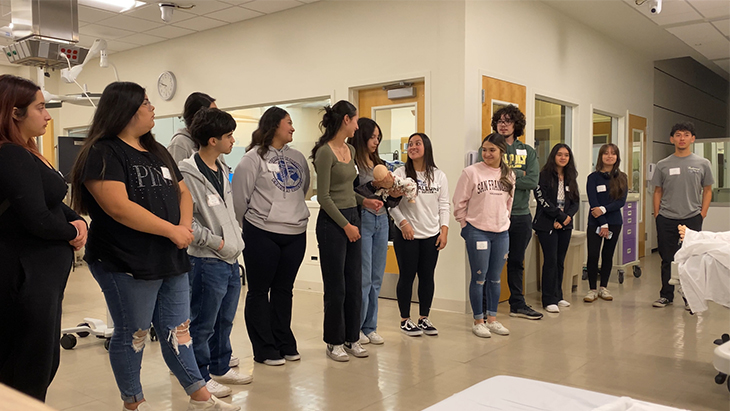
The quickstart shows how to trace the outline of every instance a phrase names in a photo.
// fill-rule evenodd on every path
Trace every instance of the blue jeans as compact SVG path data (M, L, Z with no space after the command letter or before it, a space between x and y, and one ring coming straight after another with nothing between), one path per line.
M500 295L500 276L506 260L509 249L509 232L505 231L500 233L488 232L480 230L468 223L461 231L461 235L465 240L471 271L471 279L469 289L470 300L473 312L474 319L482 319L486 316L496 316Z
M230 336L239 300L241 288L240 274L238 262L231 264L215 258L200 258L190 256L191 269L189 277L191 296L191 314L190 333L194 342L193 346L196 360L201 375L206 381L210 380L210 374L221 376L228 372L232 350L230 342Z
M106 271L99 261L89 263L89 269L103 291L110 314L114 322L114 328L109 347L110 363L123 401L130 403L142 401L144 397L140 381L140 373L143 350L151 322L158 333L163 359L189 395L205 386L205 382L199 373L191 343L177 343L189 323L189 286L187 273L161 280L138 280L126 273Z
M361 319L361 331L367 335L377 329L378 299L384 275L387 257L389 226L387 214L376 215L362 208L361 215L362 259L362 296Z

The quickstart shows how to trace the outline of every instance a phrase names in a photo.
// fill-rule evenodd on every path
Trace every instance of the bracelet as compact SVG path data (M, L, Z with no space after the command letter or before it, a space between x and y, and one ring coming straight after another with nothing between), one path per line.
M406 225L404 224L408 224L410 223L406 220L403 220L400 224L399 222L399 227L402 228Z

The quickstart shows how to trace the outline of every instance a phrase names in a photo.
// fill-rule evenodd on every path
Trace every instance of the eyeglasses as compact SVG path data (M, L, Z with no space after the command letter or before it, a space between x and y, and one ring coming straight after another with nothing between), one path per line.
M509 125L514 124L514 121L512 120L505 120L501 119L497 121L498 126L499 125Z
M149 99L144 99L142 106L146 106L150 112L151 110L152 112L153 108L152 104Z

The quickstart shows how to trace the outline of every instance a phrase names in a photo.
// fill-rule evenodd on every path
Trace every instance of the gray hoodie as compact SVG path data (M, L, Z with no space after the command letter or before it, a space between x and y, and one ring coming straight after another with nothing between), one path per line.
M310 213L305 201L310 182L309 168L303 153L286 146L278 150L271 146L264 159L258 154L256 146L245 154L236 168L233 177L233 196L237 221L242 224L243 218L256 227L266 231L280 234L295 235L305 232Z
M215 188L198 169L195 159L191 157L180 162L179 167L186 185L191 193L194 202L193 215L194 219L193 226L194 239L188 248L188 254L195 257L206 258L216 258L233 265L244 248L241 230L236 220L235 216L231 186L227 178L224 178L224 199L222 199ZM222 165L224 176L228 176L228 166ZM219 251L217 250L223 238L225 246Z
M189 158L198 151L196 144L192 138L188 128L183 128L177 130L172 139L170 145L166 148L178 165L184 160ZM229 168L224 160L222 153L218 159L226 168Z

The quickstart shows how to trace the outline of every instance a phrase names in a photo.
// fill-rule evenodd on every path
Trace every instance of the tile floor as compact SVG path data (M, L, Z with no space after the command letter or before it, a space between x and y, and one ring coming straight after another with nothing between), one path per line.
M724 332L730 332L730 311L714 304L702 315L689 315L680 304L661 309L650 307L659 290L658 255L653 254L642 261L644 275L638 280L629 275L623 285L613 282L609 286L615 298L613 302L599 300L591 304L582 303L588 282L580 282L578 290L566 298L574 305L539 321L509 318L507 303L499 305L500 320L512 331L510 336L481 339L471 334L470 315L434 311L430 317L441 333L436 337L407 337L398 328L399 317L396 301L380 299L379 333L387 340L383 346L366 345L371 355L366 359L352 358L349 363L336 363L325 356L321 333L323 311L321 294L295 291L293 330L298 339L302 361L279 367L254 364L243 320L243 298L232 337L235 354L241 358L241 370L254 373L254 383L236 389L229 399L247 410L369 410L420 410L491 376L508 375L529 378L695 410L730 410L730 394L725 386L714 385L713 378L716 373L711 364L714 346L712 342ZM60 369L49 391L47 404L64 411L120 410L121 403L106 353L100 341L85 338L72 350L62 350ZM148 342L143 364L142 379L146 397L155 410L185 410L188 398L162 360L158 342ZM71 273L64 304L63 327L73 327L85 317L106 318L102 294L86 268L82 267ZM528 302L538 308L538 294L528 295Z

